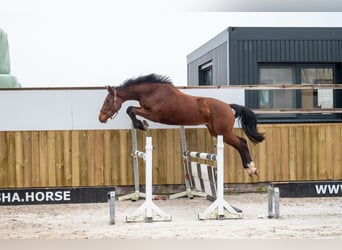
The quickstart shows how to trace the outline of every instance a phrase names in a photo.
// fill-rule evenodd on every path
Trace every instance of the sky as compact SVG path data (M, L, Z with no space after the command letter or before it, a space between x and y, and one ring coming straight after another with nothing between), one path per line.
M29 0L0 0L0 28L7 33L10 50L11 74L17 77L23 87L61 87L118 85L129 78L151 73L156 73L169 76L177 86L187 86L187 66L186 57L194 50L230 26L293 27L342 27L342 12L330 12L334 11L342 11L341 1L332 0L318 1L299 0L295 1L289 0L285 1L251 0L249 5L246 0L143 0Z

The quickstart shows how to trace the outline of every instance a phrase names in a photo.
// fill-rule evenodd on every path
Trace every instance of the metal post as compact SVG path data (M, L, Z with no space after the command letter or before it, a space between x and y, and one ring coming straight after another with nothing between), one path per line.
M268 185L268 218L273 218L279 219L280 217L279 207L280 205L280 194L279 187L274 187L270 185L269 187ZM274 201L274 205L273 207L273 203Z
M279 201L280 194L279 189L279 187L274 187L274 195L275 211L275 217L277 220L280 216L279 207L280 202Z
M273 188L272 186L268 186L268 218L273 218L274 214L273 213Z
M110 223L111 225L115 224L115 191L110 191L108 194L109 205L110 217Z

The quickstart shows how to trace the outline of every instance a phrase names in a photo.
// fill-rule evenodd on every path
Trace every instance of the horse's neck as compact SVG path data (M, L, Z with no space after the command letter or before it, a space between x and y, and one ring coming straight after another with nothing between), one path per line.
M120 91L119 95L124 101L131 100L140 100L142 97L147 95L156 90L158 86L157 85L147 87L143 87L143 85L138 86L130 88L123 90Z

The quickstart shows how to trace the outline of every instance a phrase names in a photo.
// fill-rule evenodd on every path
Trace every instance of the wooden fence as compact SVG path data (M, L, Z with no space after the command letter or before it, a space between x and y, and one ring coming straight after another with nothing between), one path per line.
M131 130L72 130L68 131L12 131L0 132L0 188L21 187L91 186L104 185L133 185L133 172L131 152ZM238 154L231 146L225 146L225 179L225 183L248 183L274 181L329 180L342 180L342 124L271 124L269 125L259 125L259 131L266 133L266 139L263 143L256 145L248 142L252 157L260 171L259 176L251 178L244 171ZM156 148L153 153L153 185L174 184L184 184L181 154L180 129L156 129L149 132L153 139L153 144ZM215 141L205 128L186 129L188 149L196 151L215 152L214 145ZM144 148L145 136L144 132L138 131L138 148ZM144 184L144 164L140 163L140 182ZM245 136L240 128L234 131L240 136Z

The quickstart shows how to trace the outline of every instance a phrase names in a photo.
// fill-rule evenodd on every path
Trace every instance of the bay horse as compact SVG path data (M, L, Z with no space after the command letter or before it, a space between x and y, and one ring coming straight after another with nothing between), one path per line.
M236 136L233 132L233 128L236 118L240 119L240 123L244 132L251 141L256 144L264 140L264 135L257 132L257 118L254 112L246 107L236 104L228 104L214 98L202 97L187 95L174 86L168 77L154 74L150 74L141 77L129 79L121 85L117 87L106 86L108 94L105 99L99 115L100 122L105 123L110 118L114 118L117 114L121 107L123 102L130 100L137 100L141 107L129 106L126 111L133 123L135 129L148 130L148 125L146 121L137 120L136 115L141 116L151 121L171 125L206 125L209 131L212 136L222 135L225 143L234 147L239 153L241 157L243 166L249 175L258 174L258 170L251 158L247 144L247 142L244 138Z

